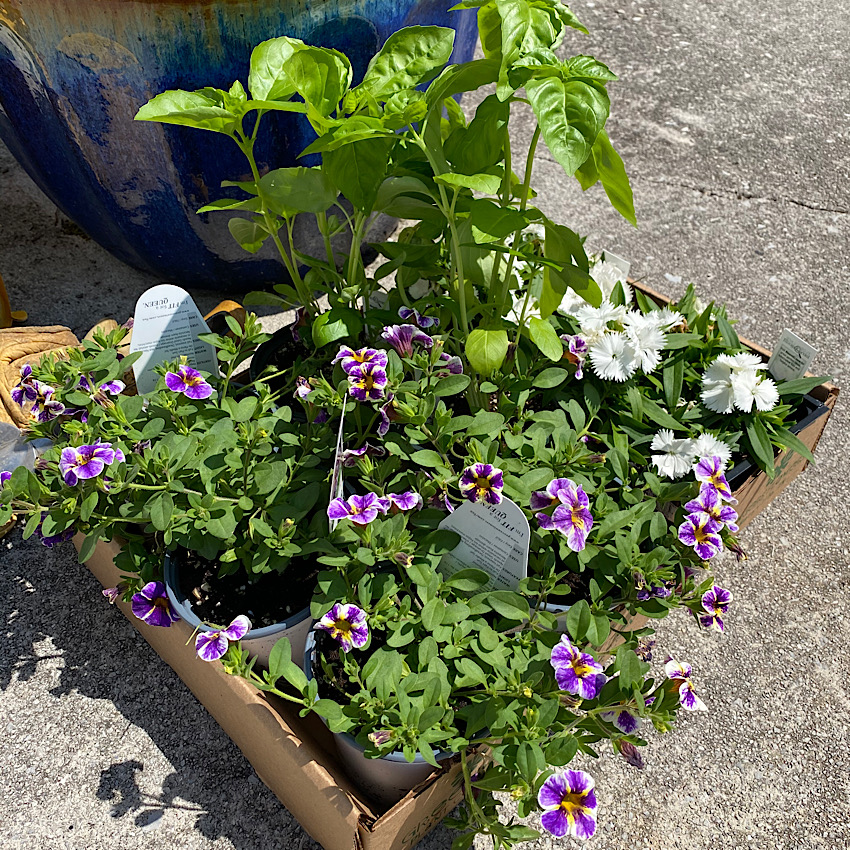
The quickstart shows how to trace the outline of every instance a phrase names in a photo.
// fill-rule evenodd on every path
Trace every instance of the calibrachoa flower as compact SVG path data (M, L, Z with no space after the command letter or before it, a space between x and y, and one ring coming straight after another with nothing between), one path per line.
M369 630L365 611L353 604L336 603L318 622L315 627L329 633L334 639L338 641L343 652L349 652L353 648L361 648L365 646L369 637Z
M208 398L213 392L212 386L204 380L199 371L186 365L181 365L177 372L168 372L165 376L165 382L168 389L174 392L184 394L188 399L201 400Z
M624 709L619 711L605 712L600 715L602 719L613 724L619 730L625 734L633 734L640 726L642 722L640 718L631 713L630 711Z
M10 394L13 401L22 407L27 402L33 402L38 398L37 382L32 375L32 368L30 364L25 364L21 367L20 374L20 381L18 385L12 389Z
M716 489L718 493L724 500L734 504L738 501L732 497L731 489L724 475L724 466L719 456L703 457L694 467L694 473L697 480L704 483L709 484Z
M556 490L557 497L561 504L557 506L551 516L544 513L535 514L540 527L546 530L556 530L566 536L569 548L577 553L585 548L587 535L593 527L594 521L589 509L589 498L581 486L576 484L569 479L557 479L548 486L550 487L557 482L566 482Z
M595 795L593 778L584 771L567 770L551 775L543 784L538 793L538 803L544 811L541 818L542 826L555 837L573 836L580 839L589 839L595 833L598 803Z
M394 402L394 393L388 393L386 402L379 408L380 421L377 428L378 435L382 437L388 433L391 422L393 418Z
M560 490L575 486L571 479L563 478L556 478L549 483L544 491L536 491L532 493L530 504L531 510L536 511L542 510L560 502L559 495Z
M376 519L379 514L385 514L388 507L375 493L368 493L364 496L354 495L347 500L338 497L331 501L327 510L328 518L337 520L349 519L357 525L367 525Z
M376 365L362 365L351 368L347 374L350 386L349 393L352 397L360 401L383 399L383 392L388 382L386 371L384 367Z
M102 589L102 594L110 604L114 604L120 597L123 591L123 587L120 583L118 586Z
M677 661L677 660L669 656L665 665L665 673L670 680L680 683L677 687L681 706L687 710L694 711L699 710L703 711L707 710L706 706L696 694L691 681L692 668L690 664Z
M90 377L86 375L82 375L78 387L89 394L93 401L103 407L108 407L111 403L107 397L109 395L119 395L124 391L125 387L124 381L116 380L105 382L96 388Z
M172 610L166 592L165 585L157 580L145 585L140 591L133 595L131 602L131 609L135 616L151 625L164 627L168 627L181 618Z
M347 375L351 373L351 370L362 366L371 367L386 367L388 362L386 351L367 347L355 350L347 346L342 346L332 362L333 363L339 362Z
M550 662L554 669L559 688L569 693L577 695L584 699L594 699L607 681L601 665L590 654L582 653L570 641L569 637L564 634L557 645L552 650Z
M431 348L434 340L414 325L408 324L386 326L383 330L381 337L390 343L400 356L409 357L413 355L413 344L417 343L426 348Z
M418 326L423 329L434 328L439 326L439 318L428 316L421 314L414 308L403 306L398 309L398 314L401 319L406 322L412 318Z
M75 486L79 479L91 479L101 474L106 467L116 461L123 462L125 458L123 452L119 449L113 449L110 443L98 443L76 447L67 447L62 449L59 466L65 481L70 486Z
M5 485L6 482L10 480L12 472L3 470L5 471L0 472L0 488Z
M206 631L199 633L196 638L195 647L198 657L205 661L215 661L221 658L227 651L230 642L241 640L251 629L251 621L244 615L238 615L226 629Z
M722 539L718 533L721 528L720 523L704 513L689 514L678 528L678 539L687 545L692 546L699 557L704 560L708 560L718 553L722 548Z
M42 544L47 548L52 548L56 545L69 541L74 536L75 532L74 528L72 527L53 535L44 535L42 528L43 522L46 516L46 512L42 514L42 521L36 529L36 533Z
M405 491L407 492L396 494L388 494L387 499L390 513L395 513L413 510L421 507L423 503L422 496L412 491Z
M699 498L687 502L684 507L691 514L705 514L719 523L721 528L725 525L733 535L738 531L737 521L738 517L737 512L729 505L725 504L716 488L706 483L701 486Z
M59 401L53 398L55 391L53 387L38 381L34 381L34 386L36 393L36 397L30 412L33 417L40 423L44 423L52 420L65 413L66 409L64 405Z
M376 447L372 446L368 442L358 449L348 449L342 452L340 459L344 467L354 467L362 457L382 457L386 454L386 450L380 446Z
M502 501L503 475L501 470L487 463L476 463L464 470L460 478L459 487L462 493L468 500L473 502L484 501L490 504L498 504Z
M671 595L672 591L664 585L653 585L648 587L646 586L641 587L637 592L636 597L638 601L646 601L652 598L667 598Z
M716 630L723 634L725 626L722 617L727 611L732 599L732 593L715 585L703 595L701 602L704 609L707 613L699 616L699 622L704 627Z
M444 352L440 354L439 361L437 365L438 370L436 374L440 376L463 374L463 364L460 356L452 356Z
M588 345L586 340L580 335L575 335L563 334L559 338L567 344L567 350L564 355L565 360L576 366L575 378L579 379L583 379L583 367L588 351Z
M312 392L312 388L309 384L308 380L302 376L296 377L296 388L294 392L294 397L301 399L305 399Z

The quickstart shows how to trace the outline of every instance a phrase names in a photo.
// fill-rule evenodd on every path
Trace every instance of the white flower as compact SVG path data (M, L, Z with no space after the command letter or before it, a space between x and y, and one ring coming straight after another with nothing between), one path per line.
M652 461L660 474L672 479L679 478L691 471L695 454L695 441L686 438L684 439L676 438L671 430L661 429L653 438L650 449L660 453L652 455Z
M724 469L731 458L732 450L728 444L709 433L704 433L694 440L694 450L696 457L696 461L706 457L719 457L721 462L721 468Z
M721 381L707 379L708 371L703 378L701 397L704 404L708 409L715 412L727 414L733 411L735 400L731 378Z
M597 309L586 304L576 310L573 314L580 324L582 334L602 332L608 330L608 323L613 322L623 323L626 316L626 308L620 304L616 306L606 299Z
M507 319L515 324L519 325L525 299L525 293L515 298L511 309L506 316ZM539 306L536 300L530 296L524 315L524 324L532 317L540 318L541 314Z
M589 274L599 286L603 296L606 300L610 298L618 283L622 284L622 289L624 293L626 303L631 303L633 296L631 288L626 281L626 276L619 267L612 263L604 261L597 261L589 268Z
M742 411L749 413L754 403L759 411L769 411L774 407L780 397L773 379L759 376L756 371L752 370L734 376L732 381L735 405Z
M627 317L626 332L629 339L636 351L640 362L640 368L647 374L655 370L661 362L661 352L666 346L667 342L666 335L659 329L646 321L627 321L631 317ZM642 320L646 317L637 314Z
M618 332L610 332L605 334L589 347L589 356L595 373L602 379L623 382L632 376L640 363L637 351L625 334Z
M739 373L750 370L767 368L764 360L756 354L747 352L742 352L733 356L723 355L719 357L726 357L730 362L734 372Z
M666 332L684 323L684 317L679 313L670 309L669 306L659 310L653 310L644 317L647 321L652 323L656 327Z

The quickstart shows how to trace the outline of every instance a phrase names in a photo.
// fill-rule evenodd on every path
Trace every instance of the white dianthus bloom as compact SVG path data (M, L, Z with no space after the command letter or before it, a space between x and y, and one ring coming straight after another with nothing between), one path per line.
M734 355L730 359L733 371L740 372L757 369L765 369L767 364L761 357L753 353L745 352ZM723 357L728 357L728 355L720 355Z
M705 406L710 410L720 413L731 413L734 407L735 401L735 397L732 385L731 378L724 381L707 381L704 376L702 387L701 398Z
M659 329L648 323L632 323L627 324L626 331L628 338L636 350L640 363L640 367L644 373L649 374L657 368L661 361L661 352L666 346L667 342L666 335Z
M734 376L732 380L735 406L745 413L751 412L753 404L761 411L769 411L774 407L779 398L778 390L772 379L760 377L754 369Z
M672 310L668 307L658 310L653 310L649 313L645 315L645 319L650 322L656 327L666 332L684 323L684 318L679 312Z
M658 453L652 455L652 462L660 474L672 479L679 478L690 472L695 456L695 441L688 439L676 438L671 430L661 429L653 438L651 445L651 450Z
M732 449L728 444L713 435L709 433L704 433L694 440L694 445L695 459L697 460L707 457L719 457L723 470L731 459Z
M582 334L608 330L608 323L613 322L622 323L626 316L626 307L619 305L614 305L606 299L601 304L598 308L585 305L577 309L573 314L580 324Z
M610 332L605 334L589 347L589 355L594 372L602 379L623 382L633 375L640 363L636 349L625 334L618 332Z
M604 261L598 261L589 268L589 273L599 287L605 300L610 298L618 283L622 285L626 303L631 303L633 296L631 288L626 281L626 276L619 267L612 263Z

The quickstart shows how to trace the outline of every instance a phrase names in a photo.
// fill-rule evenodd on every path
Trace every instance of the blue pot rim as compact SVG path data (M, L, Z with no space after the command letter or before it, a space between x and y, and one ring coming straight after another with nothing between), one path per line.
M170 553L166 553L163 564L163 579L169 600L182 619L194 628L205 632L217 630L203 623L192 610L191 604L181 591L179 587L177 558ZM301 623L310 616L310 609L308 605L286 620L273 625L257 629L251 629L242 640L247 641L271 637L295 626Z
M312 653L316 650L315 629L311 628L306 641L303 670L309 682L312 678ZM376 761L385 760L393 763L414 764L429 764L418 752L413 762L408 761L402 752L396 751L379 757ZM347 743L365 754L365 748L359 744L353 736L344 732L333 732L332 734L341 738ZM445 760L457 754L444 750L433 749L432 751L436 760Z

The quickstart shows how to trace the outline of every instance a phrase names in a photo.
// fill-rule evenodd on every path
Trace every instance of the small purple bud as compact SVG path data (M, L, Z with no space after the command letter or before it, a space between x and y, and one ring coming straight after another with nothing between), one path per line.
M643 769L645 764L642 756L635 745L627 741L620 741L617 745L621 755L628 764L638 769Z

